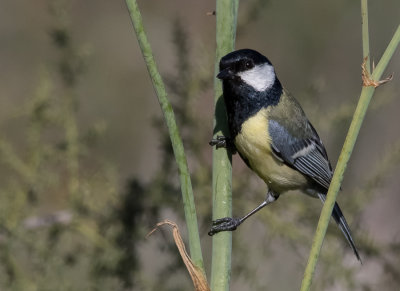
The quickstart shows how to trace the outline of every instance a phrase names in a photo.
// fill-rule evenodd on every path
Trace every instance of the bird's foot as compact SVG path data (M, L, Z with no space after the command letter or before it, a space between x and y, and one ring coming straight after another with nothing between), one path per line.
M216 146L217 149L222 147L226 148L228 147L229 139L228 137L222 136L217 136L217 138L213 139L209 142L209 145L214 146Z
M234 231L242 222L243 221L239 218L224 217L216 220L212 222L212 226L209 232L208 233L209 236L212 236L217 233L223 231Z
M236 153L236 148L231 138L223 136L217 136L217 138L213 139L209 142L209 145L214 146L216 146L217 150L219 148L226 148L231 150L233 154Z

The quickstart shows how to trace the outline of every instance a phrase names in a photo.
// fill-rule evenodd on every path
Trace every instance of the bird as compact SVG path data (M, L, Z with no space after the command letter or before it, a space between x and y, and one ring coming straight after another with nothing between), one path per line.
M247 166L252 170L267 184L268 190L265 200L253 210L241 218L225 217L213 221L211 229L208 234L211 236L222 231L233 231L249 217L271 203L277 200L280 195L291 190L297 190L312 197L319 198L324 204L333 174L332 168L325 148L317 132L306 116L299 102L283 87L276 74L274 67L267 57L252 49L240 49L227 54L221 58L219 65L220 70L216 77L222 81L223 93L223 99L226 107L229 136L218 136L210 141L211 146L228 148L234 153L238 153ZM351 234L350 228L337 202L334 204L332 216L352 249L357 259L361 262L360 256Z

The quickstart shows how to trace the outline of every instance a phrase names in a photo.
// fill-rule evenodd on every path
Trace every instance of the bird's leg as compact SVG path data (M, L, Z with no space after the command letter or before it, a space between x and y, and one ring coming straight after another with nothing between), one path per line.
M226 148L232 151L233 155L237 151L232 139L228 137L222 136L217 136L217 138L216 139L212 139L209 143L209 145L214 146L216 146L217 150L219 148Z
M244 216L240 218L235 218L227 217L218 219L212 222L212 226L210 231L207 233L211 236L219 232L224 231L232 231L234 230L248 218L257 212L264 207L278 199L279 195L275 195L272 191L268 191L266 199L258 206L250 212Z

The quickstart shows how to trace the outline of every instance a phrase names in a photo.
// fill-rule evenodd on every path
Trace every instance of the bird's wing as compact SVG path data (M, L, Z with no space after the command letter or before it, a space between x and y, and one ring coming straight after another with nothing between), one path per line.
M315 130L309 122L306 123L306 137L300 138L299 135L294 136L283 126L277 120L269 120L269 124L268 128L271 139L271 147L275 155L282 160L288 165L309 177L322 187L328 190L332 177L332 169L323 144Z

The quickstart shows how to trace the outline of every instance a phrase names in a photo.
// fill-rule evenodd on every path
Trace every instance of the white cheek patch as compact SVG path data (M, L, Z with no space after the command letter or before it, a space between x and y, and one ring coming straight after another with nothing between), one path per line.
M275 74L274 69L271 65L267 64L263 64L263 65L256 66L253 68L249 70L242 72L241 72L237 75L248 85L252 87L257 91L263 91L269 88L274 84L275 80Z

